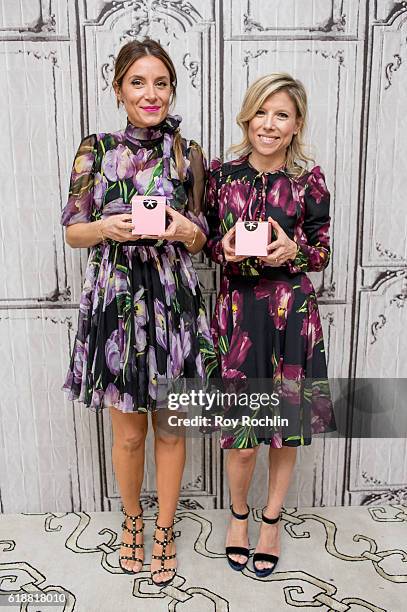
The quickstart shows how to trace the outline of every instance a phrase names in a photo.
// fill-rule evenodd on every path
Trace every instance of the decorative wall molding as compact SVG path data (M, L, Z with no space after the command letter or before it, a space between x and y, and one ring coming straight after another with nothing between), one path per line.
M389 259L397 261L403 261L403 257L399 254L395 253L391 250L384 247L382 245L379 241L376 241L376 250L379 254L380 257L386 257Z
M246 50L243 55L242 62L243 66L247 68L251 60L256 59L262 55L267 54L271 51L268 49L262 48L254 52L250 50Z
M338 32L342 32L345 30L346 22L346 14L343 13L336 17L334 17L334 8L332 2L331 7L331 12L325 21L325 22L317 26L310 26L307 28L309 32L322 32L327 33ZM256 21L248 12L243 14L243 30L245 33L260 32L274 32L277 30L276 26L265 26L260 23L260 21ZM293 27L292 30L302 30L305 28ZM277 29L281 31L282 27Z
M324 281L324 279L316 292L316 294L318 298L334 298L335 296L336 289L336 285L335 281L331 282L330 284L325 286Z
M307 53L319 55L325 59L333 59L338 61L339 66L341 66L345 67L344 60L345 62L344 51L343 49L338 50L334 53L329 52L321 49L314 49L308 48L306 51Z
M342 13L335 18L333 12L325 23L319 26L314 27L310 27L310 32L317 31L327 33L344 32L346 25L346 14Z
M102 90L107 90L110 86L112 81L112 77L114 73L115 56L113 54L109 54L108 61L101 65L101 74L103 83Z
M50 60L54 66L59 67L58 62L57 51L53 50L46 53L42 51L38 51L31 49L19 49L16 53L20 54L24 54L32 57L38 60Z
M349 0L333 0L316 3L312 0L302 0L301 5L295 0L285 0L284 4L276 0L269 0L266 4L254 0L225 0L225 30L229 39L270 39L285 38L289 39L303 37L313 39L356 37L358 33L359 23L364 14L364 8L361 3L356 3Z
M378 319L371 324L371 334L372 338L371 339L370 344L374 344L377 341L378 331L382 329L385 325L387 321L386 317L382 314L378 315Z
M387 83L384 88L386 90L390 88L391 86L392 77L393 73L397 71L400 67L402 64L402 59L401 57L398 53L393 55L393 61L388 63L385 68L385 72Z
M187 71L192 85L196 89L200 88L197 81L200 65L197 60L190 60L191 56L191 53L186 53L183 58L183 65Z
M398 19L401 15L407 11L407 2L404 0L400 1L396 0L391 1L387 0L376 0L375 5L375 19L377 22L389 25L392 25L394 21Z
M104 25L108 22L114 24L116 20L117 14L130 13L132 17L132 28L123 35L127 35L132 38L139 36L145 36L149 28L151 23L160 23L165 25L169 18L176 21L185 32L203 20L202 16L193 4L187 0L122 0L124 1L113 0L104 6L95 19L88 20L87 24Z

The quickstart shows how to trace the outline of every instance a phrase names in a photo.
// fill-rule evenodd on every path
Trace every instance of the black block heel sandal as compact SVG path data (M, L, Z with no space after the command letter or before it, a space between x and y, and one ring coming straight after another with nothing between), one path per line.
M263 553L254 553L253 558L253 565L256 576L264 578L270 575L274 571L278 561L279 557L271 554ZM278 522L281 517L281 513L275 518L272 519L267 517L262 513L262 521L268 524L274 524ZM261 569L256 568L256 562L262 562L260 561L271 563L273 563L273 567Z
M226 554L228 562L231 568L236 571L242 571L246 567L250 554L250 552L248 548L236 546L226 546ZM246 514L237 514L233 509L232 503L230 507L231 512L234 517L239 520L247 520L249 516L250 512L249 506ZM240 563L230 558L229 555L241 555L247 557L246 562Z

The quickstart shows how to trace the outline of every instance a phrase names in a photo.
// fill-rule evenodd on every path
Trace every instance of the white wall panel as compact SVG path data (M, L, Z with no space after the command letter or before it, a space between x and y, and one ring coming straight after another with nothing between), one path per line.
M77 297L80 285L78 252L74 260L65 261L65 247L60 221L60 214L67 195L70 166L77 141L73 146L73 109L78 105L72 101L69 85L73 76L70 66L71 51L66 43L43 44L2 42L0 46L0 102L4 110L0 122L2 133L0 151L4 162L0 169L0 179L3 196L1 207L8 207L9 213L1 218L2 256L4 264L0 269L0 303L14 302L21 303L43 302L59 300L66 301L71 297Z
M360 296L360 311L359 328L365 332L359 336L357 352L358 376L362 378L368 377L377 378L407 378L407 363L405 358L407 354L407 334L401 332L407 326L407 311L406 307L407 295L407 275L405 271L380 275L372 287L362 288Z
M0 384L2 391L0 399L0 488L2 492L2 504L4 512L42 512L51 510L62 511L74 508L78 503L78 465L73 423L75 419L72 408L61 393L61 384L65 376L71 335L76 312L71 310L38 309L24 310L0 311L0 335L2 340L0 348Z
M368 112L367 146L366 151L365 205L363 231L364 235L370 238L363 241L363 266L377 266L398 267L407 265L407 216L405 212L405 179L407 171L407 159L405 151L405 136L407 132L407 98L406 94L407 72L407 13L403 12L389 24L372 26L372 66Z

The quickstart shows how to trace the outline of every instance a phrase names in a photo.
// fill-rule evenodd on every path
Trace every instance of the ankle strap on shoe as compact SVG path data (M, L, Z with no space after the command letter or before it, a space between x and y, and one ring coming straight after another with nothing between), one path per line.
M250 508L247 504L247 512L244 514L238 514L233 510L233 506L234 505L230 504L230 509L232 514L236 519L243 520L247 519L250 513Z
M165 527L163 527L159 526L157 522L155 524L155 528L165 533L169 533L167 532L171 529L173 529L173 524L169 526Z
M141 512L137 515L128 515L125 509L123 505L122 507L122 511L126 518L127 518L133 521L133 522L138 519L142 518L143 514L143 509L140 504L141 510Z
M279 521L281 517L281 513L275 518L269 518L265 516L263 512L262 513L262 521L268 524L274 524L278 522Z

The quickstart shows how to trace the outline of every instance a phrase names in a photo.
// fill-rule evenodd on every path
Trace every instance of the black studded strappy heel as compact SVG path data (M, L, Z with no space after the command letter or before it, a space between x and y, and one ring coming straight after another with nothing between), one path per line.
M267 577L274 571L280 557L270 554L264 553L255 553L253 556L253 565L256 577ZM269 524L274 524L278 522L281 517L281 513L275 518L268 518L262 512L262 522ZM274 563L271 567L262 569L256 568L256 563L261 561L270 563Z
M126 543L122 541L121 546L132 549L131 556L123 555L119 555L119 563L120 567L124 573L129 574L134 574L141 570L136 571L130 570L123 566L121 562L122 560L126 560L140 562L143 566L144 560L136 556L136 550L141 548L142 550L144 547L144 543L138 544L137 545L136 540L137 534L143 533L144 529L144 521L140 529L136 529L136 521L143 518L143 509L139 515L128 515L122 506L122 511L125 516L125 518L122 524L122 528L133 535L133 539L132 543ZM130 519L132 522L132 529L128 528L126 524L126 519Z
M161 555L156 555L152 554L152 559L158 559L161 561L160 568L151 572L152 580L154 584L160 587L170 584L174 578L177 572L177 568L165 568L164 565L167 560L176 558L176 554L166 555L166 549L168 544L172 543L179 534L179 532L174 533L173 526L163 527L159 526L156 520L155 527L156 531L158 530L164 533L164 538L162 541L157 538L155 532L153 538L154 542L162 547ZM154 580L153 576L165 572L171 572L173 573L172 577L165 581L158 582ZM170 538L168 535L171 529L171 533Z
M242 571L245 567L248 561L250 554L250 552L248 548L237 546L227 546L225 551L228 562L231 568L237 571ZM239 520L247 520L250 513L250 509L247 505L248 511L244 514L238 514L233 510L233 506L231 503L230 508L231 512L234 517ZM240 555L248 557L244 563L240 563L230 558L229 555Z

